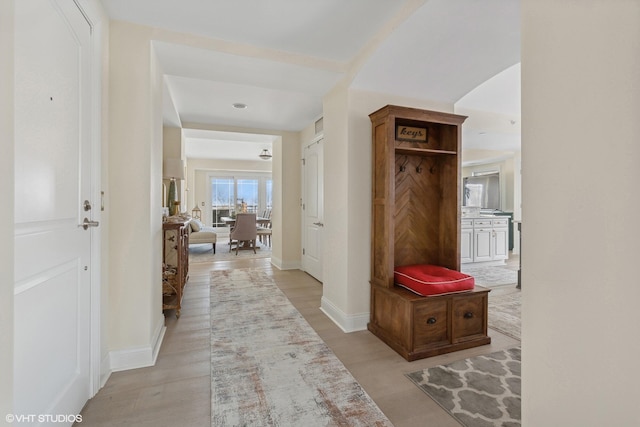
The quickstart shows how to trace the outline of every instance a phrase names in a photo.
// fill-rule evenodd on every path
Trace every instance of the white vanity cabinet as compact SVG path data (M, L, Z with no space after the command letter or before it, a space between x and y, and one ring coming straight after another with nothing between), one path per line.
M461 263L502 261L508 259L508 246L509 236L508 223L509 219L501 217L483 217L481 218L463 218L461 226Z

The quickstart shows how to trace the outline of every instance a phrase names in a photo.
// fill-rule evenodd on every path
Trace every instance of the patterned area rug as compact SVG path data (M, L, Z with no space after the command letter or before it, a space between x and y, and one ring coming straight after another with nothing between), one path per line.
M461 271L466 274L473 276L476 284L485 287L492 287L510 285L517 285L517 270L513 270L506 266L485 266L470 264L461 264Z
M252 250L240 250L236 256L235 250L229 251L228 241L219 241L216 245L216 252L214 255L213 253L211 244L193 244L189 246L189 263L200 263L224 261L248 258L269 258L272 254L271 247L258 243L256 246L256 254L254 254Z
M237 269L211 272L212 417L212 426L393 426L387 418L266 273L260 270Z
M515 339L521 340L521 291L517 290L506 294L494 294L495 291L489 293L488 310L488 327L502 333Z
M407 374L407 377L462 424L467 427L516 427L521 425L521 352L519 347L427 369Z

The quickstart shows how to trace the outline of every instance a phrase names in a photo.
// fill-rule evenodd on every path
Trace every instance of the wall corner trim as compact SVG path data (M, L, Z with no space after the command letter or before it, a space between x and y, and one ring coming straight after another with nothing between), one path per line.
M111 351L109 355L110 365L110 371L115 372L151 366L155 365L160 348L166 331L166 327L163 322L160 322L159 327L156 328L152 342L147 346Z
M112 372L111 367L111 354L107 353L102 359L100 369L100 378L99 389L101 389L106 383L110 377Z
M280 270L292 270L301 269L301 265L300 261L283 261L282 259L271 256L271 264Z
M369 322L370 314L369 312L349 315L345 313L325 297L323 296L321 300L321 305L320 310L326 315L339 327L346 333L367 330L367 323Z

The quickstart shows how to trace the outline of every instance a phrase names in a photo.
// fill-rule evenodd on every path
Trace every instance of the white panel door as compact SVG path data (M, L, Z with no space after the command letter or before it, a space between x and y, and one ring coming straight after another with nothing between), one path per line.
M303 249L302 262L303 270L310 274L318 280L322 282L323 243L323 140L321 139L305 147L304 153L304 188L303 211Z
M90 200L91 169L90 112L90 26L72 0L31 0L15 2L15 288L14 403L17 414L78 414L90 395L90 259L91 227L86 230L79 226L85 218L91 219L92 209L84 210L84 200ZM41 425L55 425L49 421Z

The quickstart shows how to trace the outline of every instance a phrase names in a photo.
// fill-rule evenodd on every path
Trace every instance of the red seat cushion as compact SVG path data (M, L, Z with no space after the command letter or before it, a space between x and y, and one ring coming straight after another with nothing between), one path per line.
M474 278L461 272L438 266L425 264L415 264L395 267L394 272L394 280L396 284L406 288L421 296L426 296L446 293L459 292L470 290L474 288Z

